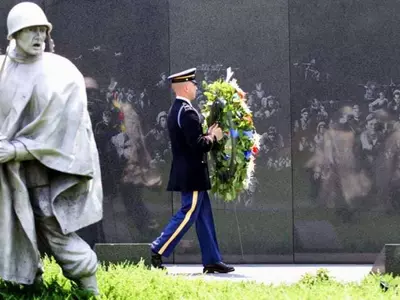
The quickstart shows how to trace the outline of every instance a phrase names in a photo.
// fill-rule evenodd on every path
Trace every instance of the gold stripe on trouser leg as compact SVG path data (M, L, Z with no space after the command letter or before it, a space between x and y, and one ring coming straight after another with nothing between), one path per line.
M191 207L188 212L187 212L183 221L168 240L158 252L161 255L169 245L176 237L179 234L189 221L193 212L195 210L198 198L198 191L194 191L192 197L192 203Z

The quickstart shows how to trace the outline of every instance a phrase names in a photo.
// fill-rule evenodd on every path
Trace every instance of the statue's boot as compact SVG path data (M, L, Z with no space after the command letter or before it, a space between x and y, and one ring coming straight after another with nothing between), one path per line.
M75 281L80 289L89 291L90 292L97 296L98 295L100 294L99 291L96 276L97 275L92 275L87 277L86 277L75 280Z

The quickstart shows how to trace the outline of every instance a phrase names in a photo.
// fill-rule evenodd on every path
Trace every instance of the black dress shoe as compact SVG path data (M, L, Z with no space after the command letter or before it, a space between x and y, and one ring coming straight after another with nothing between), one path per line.
M162 257L160 254L152 252L151 259L151 265L155 268L165 270L166 268L167 267L163 266Z
M226 264L222 262L220 262L213 264L205 265L203 269L203 273L216 273L214 272L221 273L227 273L235 271L234 267L227 265Z

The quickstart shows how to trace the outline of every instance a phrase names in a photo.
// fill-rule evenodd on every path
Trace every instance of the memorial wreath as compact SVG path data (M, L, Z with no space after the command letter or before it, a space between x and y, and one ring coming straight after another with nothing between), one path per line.
M233 72L228 67L226 80L220 79L208 84L203 81L203 93L207 100L201 112L205 119L204 125L205 129L217 122L224 133L224 137L213 147L210 154L214 164L211 172L212 192L227 202L232 201L243 191L247 189L251 183L255 167L255 158L259 150L259 136L257 133L253 122L252 113L246 103L246 96L242 89L238 86L236 79L231 79Z

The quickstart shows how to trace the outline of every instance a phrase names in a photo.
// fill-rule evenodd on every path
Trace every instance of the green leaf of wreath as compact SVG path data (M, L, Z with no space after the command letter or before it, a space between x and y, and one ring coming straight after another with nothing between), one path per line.
M254 154L258 152L258 144L257 135L252 118L252 113L246 105L244 95L236 88L230 84L221 80L218 80L210 84L203 82L203 94L208 99L202 110L202 113L206 120L205 129L217 121L225 135L225 136L211 152L211 156L214 163L211 173L212 188L212 192L227 202L235 200L238 195L243 191L250 180L252 163L254 166Z

